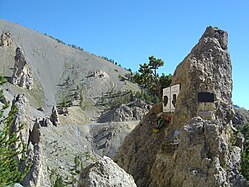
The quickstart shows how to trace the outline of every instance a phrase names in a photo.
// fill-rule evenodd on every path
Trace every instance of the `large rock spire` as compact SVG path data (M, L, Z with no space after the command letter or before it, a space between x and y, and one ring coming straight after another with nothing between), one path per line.
M208 27L197 44L186 57L177 67L174 73L171 87L179 83L180 87L180 91L176 101L175 109L174 113L161 112L159 105L154 106L135 129L126 137L124 142L116 156L115 161L129 173L134 176L137 186L162 187L168 186L180 187L184 186L193 187L197 187L208 186L212 187L225 186L240 186L240 181L241 177L239 173L240 153L240 148L236 146L236 142L231 141L232 136L234 138L231 120L233 116L232 101L232 69L230 57L228 50L228 33L215 27ZM158 114L168 117L172 117L171 123L167 125L166 121L158 133L153 132L153 127L157 122Z

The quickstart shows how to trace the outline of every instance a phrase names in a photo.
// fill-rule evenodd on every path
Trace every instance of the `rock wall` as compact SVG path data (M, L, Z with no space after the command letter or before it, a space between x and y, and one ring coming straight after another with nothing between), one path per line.
M14 67L14 71L12 76L11 78L11 82L15 85L17 85L21 87L29 89L29 90L32 89L33 83L33 77L29 66L27 62L27 60L24 55L20 47L19 46L16 50L15 61Z
M172 116L172 120L170 124L165 123L158 133L153 133L153 127L157 120L159 113L163 111L158 105L154 106L151 110L140 123L126 138L115 158L116 162L135 178L137 186L163 187L167 186L178 187L183 186L187 187L216 186L240 186L239 166L241 149L233 141L233 129L231 121L233 117L233 113L231 97L232 91L232 69L230 57L227 46L227 33L215 27L208 27L197 44L191 52L177 67L173 75L172 85L180 84L180 92L176 101L175 113L164 113L164 115ZM212 101L204 102L199 100L199 94L207 93L213 96ZM200 107L207 108L204 112L211 116L208 120L204 120L205 118L200 111Z
M151 169L152 181L149 186L155 186L162 187L166 186L183 187L199 187L203 186L208 187L233 186L241 186L240 180L242 179L239 173L240 156L241 148L234 146L230 139L230 134L225 131L220 129L220 125L217 122L204 120L199 117L196 117L186 124L179 131L178 143L176 145L175 149L169 150L170 143L168 142L163 144L155 162Z
M166 129L165 125L158 133L153 133L153 127L157 122L156 113L149 113L144 117L131 133L126 136L124 141L114 159L115 162L122 167L125 171L133 176L137 185L142 187L148 186L151 180L151 168L156 160L157 155L160 150L161 145L165 139L164 130Z

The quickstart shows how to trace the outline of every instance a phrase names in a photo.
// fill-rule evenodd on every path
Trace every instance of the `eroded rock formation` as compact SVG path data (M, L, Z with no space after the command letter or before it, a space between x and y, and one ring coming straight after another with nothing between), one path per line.
M228 50L228 33L215 27L208 27L196 46L192 50L190 54L178 65L174 73L172 85L180 84L180 92L177 99L174 113L164 113L164 116L172 116L171 124L164 124L158 133L153 133L153 128L157 122L158 114L163 110L156 105L145 117L140 123L125 139L124 143L115 157L115 161L130 174L133 176L138 186L162 187L169 186L179 187L186 186L190 187L213 186L240 186L239 166L241 149L230 139L233 139L233 129L232 125L233 111L231 98L232 90L232 69L230 57Z
M20 47L19 46L16 50L15 62L14 66L14 70L13 74L11 78L11 82L15 85L17 85L21 87L29 89L29 90L32 89L33 83L33 77L29 66L27 62L27 60L24 55Z
M59 123L59 116L56 106L53 106L52 110L52 114L51 115L50 120L54 126L57 126Z
M108 187L117 187L115 186L124 187L136 187L136 185L132 176L128 174L121 168L109 158L104 156L102 159L95 163L90 165L82 171L80 177L78 187Z
M215 109L214 111L215 119L219 120L223 124L231 123L229 122L233 117L233 109L231 97L232 97L232 68L230 56L228 49L228 35L226 32L215 27L208 27L196 46L192 49L190 53L177 67L173 76L172 85L177 84L181 84L181 91L177 99L176 108L174 115L177 116L174 120L178 127L181 127L193 117L198 116L198 93L203 92L208 92L213 93L215 97L214 100Z
M11 46L13 42L12 37L10 32L6 32L4 31L1 36L0 41L0 46L7 47Z
M123 104L107 113L101 116L98 121L102 123L113 121L116 122L120 122L136 120L141 120L144 116L147 112L148 113L151 107L151 105L139 99L136 100L128 104Z
M235 108L234 111L235 109L235 114L233 120L232 120L234 125L237 126L243 125L249 122L249 111L243 108Z
M43 172L45 172L44 167L43 155L42 151L41 140L40 125L37 120L34 124L31 123L30 114L30 108L28 99L22 95L17 95L14 99L12 103L12 107L15 106L17 110L14 120L10 128L11 132L17 132L17 135L21 137L21 145L27 147L25 154L26 158L23 162L21 159L21 155L18 155L19 163L19 169L24 170L28 167L30 167L29 171L22 182L22 185L34 187L35 186L40 186L45 183L43 181L49 180L44 178Z

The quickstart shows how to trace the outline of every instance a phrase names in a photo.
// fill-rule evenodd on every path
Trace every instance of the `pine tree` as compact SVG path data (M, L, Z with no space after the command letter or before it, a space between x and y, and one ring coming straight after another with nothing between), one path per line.
M17 106L13 105L7 117L1 120L0 123L3 123L4 127L3 130L0 130L0 186L12 185L13 184L22 180L29 170L29 167L26 167L25 171L21 172L18 168L19 162L17 158L17 156L21 156L21 161L25 159L24 153L26 152L25 148L26 147L22 145L22 142L19 136L17 136L24 125L20 125L19 129L17 129L17 132L10 133L10 127L14 120L17 112ZM0 114L1 119L3 116L3 112L8 108L9 104L9 102L7 102L2 108ZM6 81L2 76L0 79L0 85L3 85ZM1 88L0 93L0 100L4 99L3 91Z
M248 180L249 180L249 124L244 124L242 129L241 132L244 136L245 140L245 148L242 154L241 171L242 175Z

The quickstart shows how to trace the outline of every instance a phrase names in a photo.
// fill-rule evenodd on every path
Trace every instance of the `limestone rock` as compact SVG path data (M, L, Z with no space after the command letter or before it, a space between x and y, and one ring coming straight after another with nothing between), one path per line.
M140 122L134 129L131 133L126 136L123 143L119 149L119 150L113 160L128 173L133 176L137 185L143 187L148 185L151 179L152 175L150 170L152 166L156 160L157 155L160 150L161 145L165 138L164 129L165 131L166 126L163 126L158 133L153 133L153 127L157 124L157 119L156 114L148 113Z
M171 85L180 84L181 90L176 102L175 119L175 124L181 127L192 118L199 115L198 112L198 93L203 92L208 92L213 93L215 97L214 108L215 119L222 121L222 124L228 124L233 117L233 107L231 98L232 96L232 68L230 56L228 50L228 35L226 32L215 27L209 26L206 30L196 46L192 49L190 53L177 67L174 73Z
M56 106L53 106L52 110L52 114L51 115L50 120L54 126L57 126L59 123L59 116Z
M153 127L157 121L159 114L162 110L159 104L153 107L136 128L127 136L114 159L125 171L133 176L138 186L161 187L169 186L176 187L227 186L240 186L240 180L242 179L239 174L240 152L242 150L231 141L233 128L232 125L233 111L231 98L232 90L232 82L231 61L227 46L227 33L215 27L208 27L196 46L192 50L190 54L177 66L173 76L172 85L180 84L180 92L177 98L174 113L162 113L166 116L172 116L171 124L167 124L165 119L163 125L158 133L153 133ZM204 120L203 111L210 115L212 120ZM203 101L203 94L205 101L207 95L212 96L209 102Z
M220 125L215 122L203 120L201 118L197 117L188 122L179 132L178 145L175 150L168 152L163 149L160 152L157 156L157 160L153 166L151 172L157 174L153 176L150 186L172 186L176 187L180 186L197 187L205 186L209 187L230 186L240 186L240 180L241 178L239 174L240 154L241 149L235 146L231 146L231 142L229 140L229 134L225 132L220 131ZM170 143L165 141L164 148ZM162 164L165 166L163 170Z
M107 113L101 116L98 121L102 123L113 121L116 122L130 121L135 120L141 120L144 115L149 112L149 110L151 107L151 105L139 99L138 99L133 102L127 104L123 104Z
M107 156L113 159L119 148L123 142L125 137L134 129L138 122L136 121L130 121L128 122L119 122L105 123L107 124L102 123L98 125L92 125L91 128L90 132L92 136L92 140L91 143L93 151L97 154L101 156Z
M11 124L10 131L13 132L18 132L21 127L22 124L23 126L23 127L21 131L18 133L20 133L21 141L25 144L23 145L28 145L29 135L29 133L31 130L30 120L28 110L29 112L29 102L27 98L23 95L19 94L13 99L12 103L12 107L16 107L17 108L17 112L14 119L13 123Z
M40 141L41 135L40 128L40 124L37 118L36 120L33 127L31 134L31 143L34 145L39 143Z
M16 107L18 109L13 122L11 125L10 129L12 133L17 131L17 135L21 137L21 145L27 147L27 151L25 153L26 160L22 161L21 159L21 155L18 155L19 164L19 168L22 172L27 167L31 167L30 170L21 183L24 186L29 186L33 187L36 186L40 186L40 184L42 176L44 164L42 157L42 148L40 142L41 136L39 123L36 121L32 128L32 126L30 117L30 108L28 99L22 95L17 95L12 102L12 107ZM21 129L21 125L23 125L22 127Z
M235 108L234 111L235 109L235 114L233 119L232 121L235 126L237 126L245 124L249 122L249 111L243 108Z
M97 187L95 186L102 187L117 187L115 186L124 187L136 187L136 185L132 176L128 174L108 157L102 157L104 158L100 160L96 163L89 166L82 171L80 177L78 185L78 187Z
M15 62L13 76L12 74L11 81L14 85L17 85L21 87L29 89L29 90L32 89L33 83L33 77L29 66L27 62L27 60L24 55L20 47L19 46L16 50Z
M7 47L11 46L13 42L12 37L10 32L7 32L3 31L3 32L0 39L0 46Z
M40 127L45 127L52 126L53 125L49 118L50 117L47 117L43 118L43 119L39 121L39 124L42 126Z

